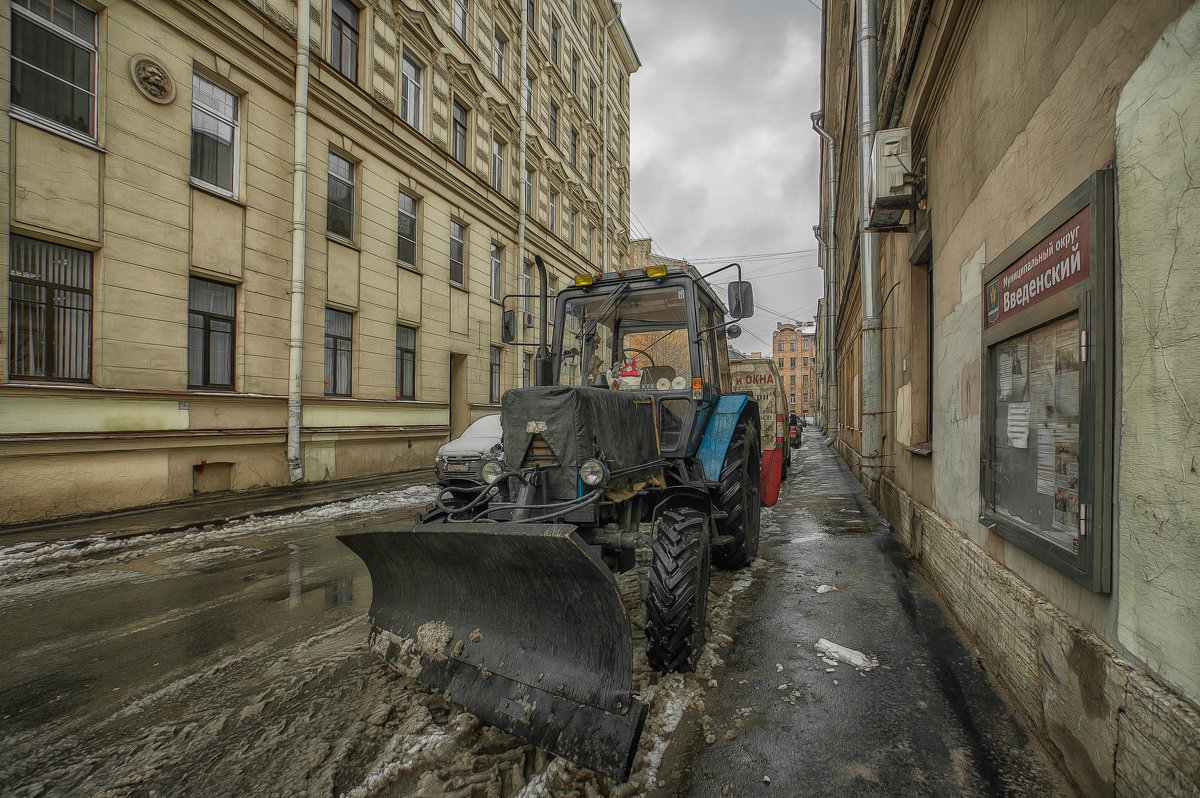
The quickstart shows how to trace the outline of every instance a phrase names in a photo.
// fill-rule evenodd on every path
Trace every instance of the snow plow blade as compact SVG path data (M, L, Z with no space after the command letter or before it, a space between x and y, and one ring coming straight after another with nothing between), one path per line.
M450 699L484 720L555 754L622 781L628 778L648 707L632 697L632 648L630 624L613 574L569 525L508 523L472 524L436 523L394 528L372 528L337 536L366 563L372 582L370 646L396 671L448 692Z

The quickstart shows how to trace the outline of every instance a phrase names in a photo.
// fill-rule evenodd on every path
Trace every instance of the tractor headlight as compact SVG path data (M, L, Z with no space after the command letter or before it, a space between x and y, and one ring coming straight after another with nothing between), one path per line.
M608 469L603 462L597 459L589 459L579 468L579 475L582 482L591 487L595 487L602 484L607 480L608 474Z
M505 468L502 463L496 460L489 460L483 464L481 471L481 475L485 482L490 485L505 473Z
M671 389L671 380L665 376L658 379L656 385L656 389L663 391Z
M676 390L684 390L687 386L687 381L685 377L681 376L676 376L672 382L671 387Z

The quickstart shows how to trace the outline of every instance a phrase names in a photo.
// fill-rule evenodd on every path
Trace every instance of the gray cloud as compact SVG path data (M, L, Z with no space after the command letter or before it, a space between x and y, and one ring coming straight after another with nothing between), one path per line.
M811 129L809 114L819 107L820 12L804 0L629 0L622 8L623 19L644 66L631 79L631 200L633 232L652 235L657 253L702 262L721 256L738 256L754 285L761 312L743 326L754 336L738 341L741 350L766 350L779 315L811 321L822 284L811 227L818 222L819 141ZM797 252L802 253L778 258L745 258L758 253Z

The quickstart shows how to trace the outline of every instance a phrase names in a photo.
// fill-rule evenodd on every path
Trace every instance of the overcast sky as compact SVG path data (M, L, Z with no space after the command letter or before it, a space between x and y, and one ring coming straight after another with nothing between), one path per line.
M811 128L810 113L819 108L820 12L809 0L626 0L620 12L643 66L631 77L631 238L652 237L654 253L688 260L706 270L736 260L743 264L743 275L754 283L757 313L743 324L746 334L732 345L745 352L770 350L771 333L778 321L812 321L823 286L812 226L818 222L819 140ZM714 282L726 281L728 272L714 277Z

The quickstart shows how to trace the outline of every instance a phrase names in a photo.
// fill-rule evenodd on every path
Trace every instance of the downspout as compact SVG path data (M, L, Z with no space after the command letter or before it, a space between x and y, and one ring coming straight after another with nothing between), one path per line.
M609 216L610 193L609 164L609 125L610 91L609 68L610 30L613 24L620 20L621 3L614 3L615 15L605 26L604 33L603 81L604 89L603 99L604 105L603 155L602 168L604 174L603 221L602 252L603 264L600 271L608 271L610 267Z
M304 470L301 452L302 386L304 327L304 305L306 258L307 129L310 46L310 0L297 0L297 39L295 85L291 296L287 434L287 459L289 484L296 484L304 481Z
M826 433L833 437L837 432L837 386L835 368L835 318L836 262L835 235L837 196L836 163L836 146L834 138L822 128L823 112L817 111L811 115L814 130L822 139L825 151L827 176L826 199L826 226L823 238L817 228L817 236L823 248L825 277L825 407Z
M526 98L524 89L528 75L527 57L528 53L528 35L529 25L527 10L522 16L523 20L521 28L521 97L519 102L520 110L520 153L519 178L521 182L521 191L518 206L519 215L518 226L518 257L517 261L518 275L524 270L527 228L527 215L524 203L527 175L527 126L528 114L525 107ZM536 196L530 196L531 212L536 206ZM524 324L522 320L520 327L522 343L524 340Z
M862 360L862 426L861 462L862 474L873 497L881 475L882 417L881 320L879 314L879 265L878 234L869 230L873 147L877 123L877 29L875 0L858 0L858 70L859 130L859 259L862 311L861 334Z

